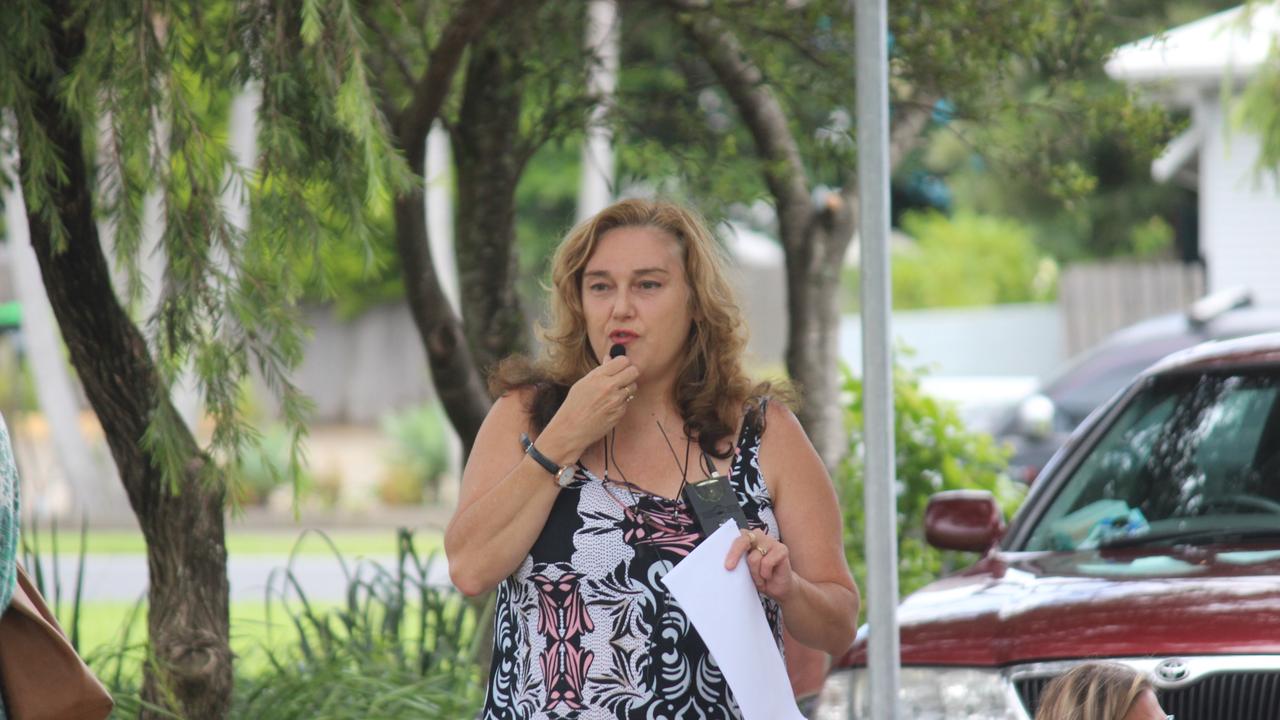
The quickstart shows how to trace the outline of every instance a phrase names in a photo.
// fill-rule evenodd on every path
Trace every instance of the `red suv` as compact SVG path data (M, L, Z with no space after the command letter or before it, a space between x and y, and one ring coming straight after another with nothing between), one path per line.
M1084 422L1047 465L1007 529L992 498L983 492L949 492L932 497L926 515L927 540L937 548L983 552L979 563L910 595L898 609L901 636L900 717L914 720L991 719L1024 720L1033 716L1046 682L1083 660L1107 659L1150 673L1166 710L1181 720L1277 720L1280 716L1280 333L1199 345L1158 362ZM867 718L866 627L851 650L829 677L814 718Z

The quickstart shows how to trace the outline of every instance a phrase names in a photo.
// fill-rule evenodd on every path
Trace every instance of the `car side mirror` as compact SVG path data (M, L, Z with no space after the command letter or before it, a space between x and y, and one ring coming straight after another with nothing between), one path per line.
M1037 393L1026 398L1019 404L1017 411L1017 426L1020 435L1036 440L1046 440L1052 432L1056 410L1053 400L1042 394Z
M988 550L1004 535L1005 527L1002 514L992 493L982 490L954 490L935 493L929 500L925 514L925 533L927 542L937 549L965 551L982 553Z

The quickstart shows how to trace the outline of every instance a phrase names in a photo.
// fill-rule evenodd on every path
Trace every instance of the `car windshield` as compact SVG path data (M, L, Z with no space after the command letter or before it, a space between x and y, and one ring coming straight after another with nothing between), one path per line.
M1026 550L1071 550L1162 543L1212 541L1225 536L1242 537L1280 533L1280 370L1162 376L1148 381L1102 437L1088 449L1088 457L1076 467L1031 533Z

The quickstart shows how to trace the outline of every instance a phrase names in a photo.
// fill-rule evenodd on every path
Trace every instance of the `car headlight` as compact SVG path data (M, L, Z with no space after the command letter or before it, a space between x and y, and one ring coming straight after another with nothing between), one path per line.
M1026 720L1026 715L1011 687L997 671L966 668L901 668L898 709L901 717L916 720ZM870 717L870 698L866 668L834 671L828 678L819 697L813 720L862 720Z

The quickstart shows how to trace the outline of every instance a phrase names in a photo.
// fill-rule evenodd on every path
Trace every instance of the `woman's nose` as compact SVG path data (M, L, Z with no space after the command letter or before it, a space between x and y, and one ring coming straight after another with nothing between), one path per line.
M631 317L634 312L634 308L628 289L620 289L616 295L613 307L613 317L620 318Z

